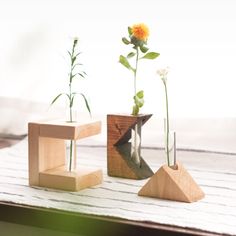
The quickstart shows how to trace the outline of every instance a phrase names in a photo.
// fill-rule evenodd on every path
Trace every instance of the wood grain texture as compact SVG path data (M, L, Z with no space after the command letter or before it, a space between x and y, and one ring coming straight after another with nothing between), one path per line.
M75 140L85 138L94 135L99 134L101 131L101 121L96 121L87 123L71 122L73 123L61 121L48 121L50 122L41 123L40 126L40 136L43 137L49 137L53 138L62 139Z
M29 151L28 155L29 163L29 182L30 186L41 186L61 189L73 191L81 190L81 189L99 184L102 182L102 172L100 169L92 170L84 170L80 168L79 173L67 173L65 165L66 155L66 146L65 139L71 139L75 140L84 138L98 134L101 130L101 122L99 121L90 123L82 124L76 122L70 123L58 121L49 121L51 122L39 123L29 123Z
M70 191L77 191L90 187L97 185L102 183L103 178L101 169L86 168L78 167L76 171L71 172L65 171L65 166L61 166L61 167L56 168L42 172L40 172L39 176L40 182L40 186L44 187L60 189Z
M39 142L39 132L40 128L39 124L35 123L29 123L28 126L28 159L29 177L29 185L39 185Z
M131 137L131 131L139 121L143 126L146 122L152 115L140 115L136 116L128 115L107 115L107 171L109 176L120 177L124 178L137 179L144 179L149 177L153 175L153 171L151 169L147 164L141 156L140 165L139 167L131 158L131 145L129 141ZM141 129L139 134L141 137Z
M191 203L199 200L204 197L204 193L184 167L181 163L177 163L175 167L169 167L166 165L162 166L148 181L141 189L138 193L139 196L153 197L156 198L172 200L186 202Z
M39 172L41 172L64 165L65 165L66 155L66 145L65 140L61 139L49 138L43 137L39 137L39 152L38 156L39 168Z

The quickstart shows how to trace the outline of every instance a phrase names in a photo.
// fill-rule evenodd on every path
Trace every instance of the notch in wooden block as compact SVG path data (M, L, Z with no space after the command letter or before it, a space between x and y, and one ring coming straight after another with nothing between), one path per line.
M183 166L183 164L177 163L175 167L169 167L166 165L162 166L148 181L141 189L138 193L139 196L143 196L156 198L172 200L186 202L188 203L197 201L201 199L205 196L204 193L191 176Z
M131 138L131 131L140 121L143 126L152 115L148 114L149 115L140 115L136 116L128 115L107 115L107 161L108 175L110 176L126 178L135 179L144 179L149 177L153 175L153 171L151 169L142 157L140 159L140 165L137 165L131 157L131 144L129 141ZM139 134L141 138L141 126L140 129Z

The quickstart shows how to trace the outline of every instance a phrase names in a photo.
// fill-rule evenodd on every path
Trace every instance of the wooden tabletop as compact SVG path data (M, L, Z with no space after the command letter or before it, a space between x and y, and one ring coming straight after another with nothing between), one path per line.
M27 140L9 148L0 149L0 220L22 224L31 225L77 233L84 235L181 235L236 235L236 156L231 154L223 153L194 152L189 150L178 150L177 157L205 192L206 197L198 202L190 204L164 200L141 197L137 196L138 190L144 185L147 180L139 181L108 177L106 173L106 148L101 146L87 146L79 147L79 165L101 167L104 174L104 181L102 185L76 192L67 192L37 187L29 188L28 183ZM142 154L155 172L165 161L162 149L143 149Z

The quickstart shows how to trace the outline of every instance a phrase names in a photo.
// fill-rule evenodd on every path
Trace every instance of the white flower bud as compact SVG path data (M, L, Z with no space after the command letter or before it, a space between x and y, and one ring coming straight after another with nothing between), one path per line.
M157 73L161 78L164 83L167 81L167 76L169 71L169 67L168 67L161 69L157 70Z

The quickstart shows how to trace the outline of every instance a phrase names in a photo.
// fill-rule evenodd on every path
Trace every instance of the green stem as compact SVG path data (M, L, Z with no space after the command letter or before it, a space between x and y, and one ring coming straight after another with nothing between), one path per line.
M134 155L137 155L135 159L137 160L135 161L138 161L139 166L140 164L140 160L137 144L137 140L138 124L136 124L134 128L134 147L135 151ZM136 84L137 76L138 65L139 55L139 51L137 47L136 50L136 61L134 75L134 97L136 96L137 92L137 88ZM138 115L138 113L136 114L136 113L132 115ZM136 104L133 105L136 106Z
M70 102L69 106L70 112L70 122L74 121L73 120L72 118L72 114L71 99L72 99L71 94L71 82L69 85L69 92ZM70 152L69 167L69 171L73 170L72 169L72 150L73 152L72 147L73 144L71 139L70 141Z
M168 105L168 101L167 86L165 81L164 83L165 90L166 106L166 142L167 156L167 160L168 166L170 166L169 153L169 118Z
M71 82L69 85L69 101L70 105L69 103L70 115L70 120L68 121L72 122L73 121L72 114L72 104L71 106L72 98L71 86Z
M136 48L136 60L134 72L134 104L133 108L132 115L138 115L139 111L139 106L138 108L135 102L135 98L137 93L136 82L137 78L136 77L138 68L139 52L138 48Z
M69 166L69 171L73 170L72 169L72 153L73 149L72 151L73 144L73 142L71 139L70 141L70 153Z
M135 97L137 92L136 83L136 78L138 67L139 53L139 51L137 47L136 49L136 64L134 74L134 95Z
M70 116L70 120L68 121L72 122L73 121L72 114L72 87L71 89L72 85L72 74L73 62L74 52L75 46L75 42L73 45L71 57L71 67L70 71L69 86L69 102ZM69 167L69 171L73 170L72 169L72 154L73 140L70 140L70 152Z
M73 152L72 147L73 143L72 145L72 140L70 140L70 152L69 167L69 171L73 170L72 169L72 150ZM72 116L72 108L70 104L70 121L71 123L73 121ZM71 104L71 83L70 85L70 102Z

